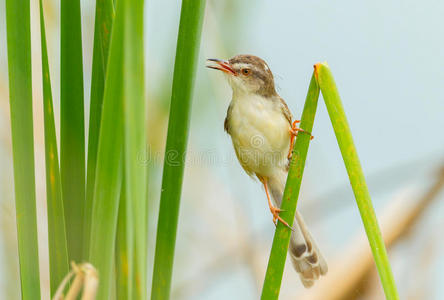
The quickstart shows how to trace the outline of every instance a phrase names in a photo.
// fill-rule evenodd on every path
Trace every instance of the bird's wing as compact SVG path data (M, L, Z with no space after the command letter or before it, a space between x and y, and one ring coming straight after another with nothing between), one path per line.
M230 123L229 125L231 114L232 109L232 105L231 102L227 110L227 114L224 121L224 128L227 133L230 134Z
M281 105L281 109L284 115L290 124L291 126L292 122L292 115L285 101L280 97L278 97Z

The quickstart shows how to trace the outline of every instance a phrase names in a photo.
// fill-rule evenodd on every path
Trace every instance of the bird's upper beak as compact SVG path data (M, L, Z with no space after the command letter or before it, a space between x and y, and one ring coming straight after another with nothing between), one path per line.
M224 72L232 75L236 75L236 72L228 61L226 61L218 59L207 59L207 63L206 67L214 69L223 71Z

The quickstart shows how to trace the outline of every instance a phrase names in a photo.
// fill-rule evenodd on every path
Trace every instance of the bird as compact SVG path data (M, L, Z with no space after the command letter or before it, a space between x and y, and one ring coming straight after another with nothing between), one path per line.
M289 252L293 266L299 275L303 286L309 289L323 275L327 274L328 268L325 260L307 227L300 213L296 211L292 229L279 215L281 202L287 177L293 146L294 137L300 132L308 133L297 126L298 120L293 121L292 115L286 103L276 92L273 74L265 61L257 56L244 54L235 56L228 60L216 59L207 59L206 67L222 71L232 89L232 98L227 110L224 126L224 130L230 135L236 155L241 166L250 177L258 179L263 185L275 226L278 220L292 230L289 248Z

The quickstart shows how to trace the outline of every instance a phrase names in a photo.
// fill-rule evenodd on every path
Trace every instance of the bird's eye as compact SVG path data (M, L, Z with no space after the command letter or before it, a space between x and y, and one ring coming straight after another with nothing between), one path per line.
M252 74L251 73L251 69L245 68L241 70L242 74L247 76L248 75Z

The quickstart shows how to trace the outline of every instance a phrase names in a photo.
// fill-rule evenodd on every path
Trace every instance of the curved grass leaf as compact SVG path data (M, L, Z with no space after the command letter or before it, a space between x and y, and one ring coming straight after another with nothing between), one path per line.
M395 300L399 298L384 243L379 227L369 192L351 133L339 95L337 88L330 70L327 64L315 64L315 70L319 84L335 134L349 178L356 200L373 255L384 290L387 299Z
M6 7L7 43L9 80L9 88L11 123L15 197L17 230L21 287L21 295L24 300L40 299L40 290L38 244L36 214L35 187L34 156L33 131L32 98L31 59L30 14L30 4L28 0L6 0Z
M44 114L45 144L46 180L48 227L49 256L50 274L50 285L51 295L54 295L58 286L65 276L69 271L66 240L64 214L61 186L61 181L59 167L56 135L53 106L49 67L46 40L45 26L42 0L40 0L40 19L41 37L42 59L43 94Z
M131 271L132 269L133 247L132 243L134 242L132 237L133 235L131 231L132 228L128 225L133 224L127 219L131 217L128 213L127 207L129 206L126 196L125 186L126 186L124 178L123 180L119 205L116 239L116 251L115 255L116 275L116 299L132 299L132 285L133 275Z
M351 133L333 77L330 70L326 64L316 64L314 75L311 81L301 121L301 128L311 132L317 105L317 101L320 89L322 93L333 127L360 213L385 293L387 299L394 300L399 299L382 237L379 228L368 190ZM278 299L282 278L291 232L280 223L277 227L274 238L261 298L262 300ZM283 210L282 217L287 220L293 220L296 208L297 200L307 153L309 140L308 135L299 135L296 140L292 160L284 193L281 209Z
M98 146L96 171L92 215L90 250L90 261L99 272L100 282L97 299L110 300L111 284L114 260L116 231L123 170L123 96L123 26L122 1L118 0L117 4L116 15L112 31L105 83L102 113Z
M96 7L94 41L92 68L91 89L90 112L88 142L87 179L86 186L86 194L84 218L84 249L85 257L88 257L89 247L89 240L91 228L92 207L95 181L95 174L97 159L97 153L100 125L102 110L105 79L109 49L110 37L114 15L114 6L112 0L96 0Z

